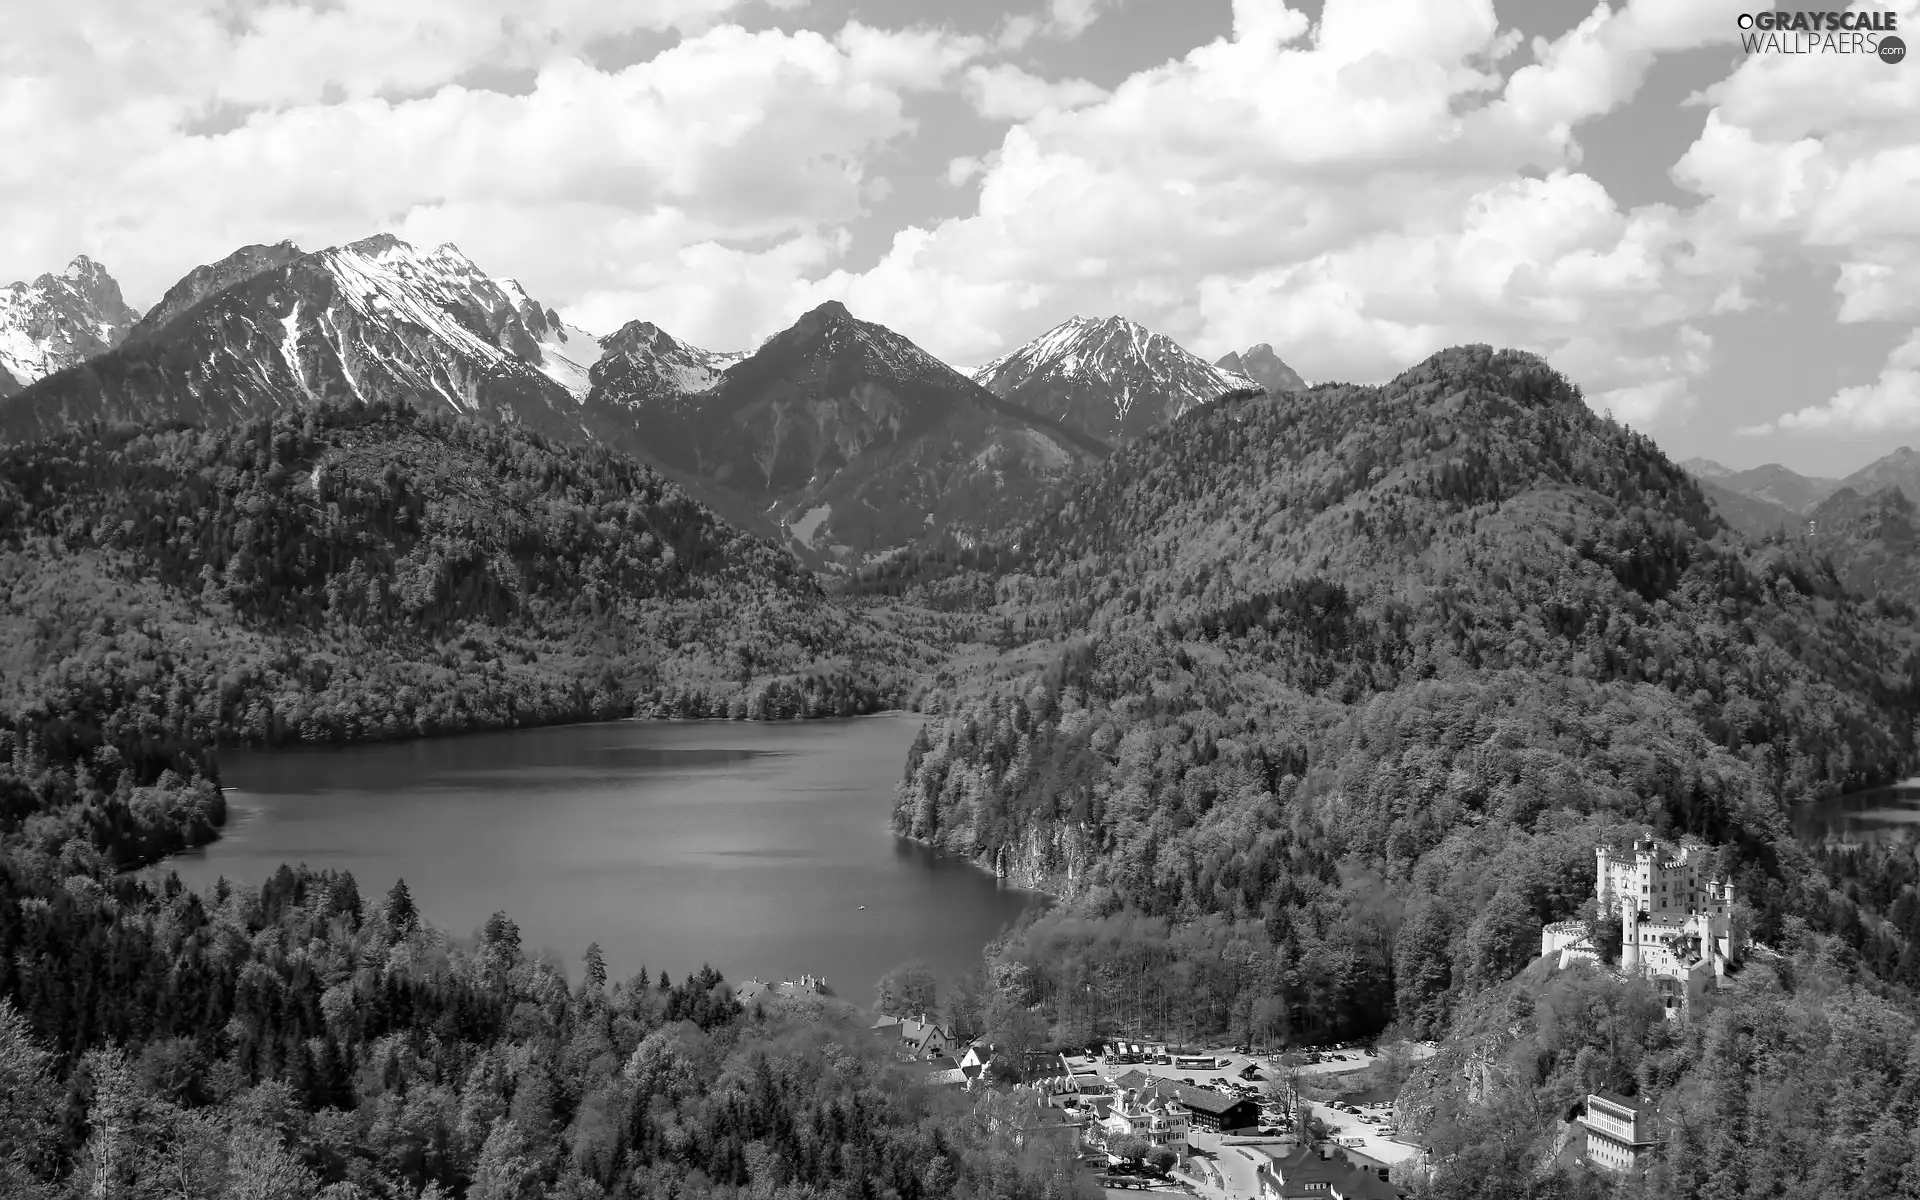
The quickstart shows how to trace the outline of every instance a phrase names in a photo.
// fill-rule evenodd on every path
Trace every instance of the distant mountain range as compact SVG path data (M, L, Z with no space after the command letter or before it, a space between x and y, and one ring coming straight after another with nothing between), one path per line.
M1039 484L1081 467L1225 394L1300 381L1264 344L1242 354L1248 375L1207 364L1166 337L1121 317L1071 320L967 378L890 329L857 320L838 302L821 306L752 352L699 349L639 319L602 339L569 325L512 280L490 277L451 244L424 251L387 234L346 245L309 253L289 242L248 246L187 274L143 317L126 305L110 275L89 260L3 293L0 440L25 441L91 422L228 422L328 400L404 401L513 424L567 441L608 445L657 465L730 520L781 539L816 565L894 547L944 523L1024 501Z
M1779 507L1789 513L1801 513L1810 509L1843 486L1842 481L1801 475L1778 463L1737 471L1705 458L1692 458L1680 464L1689 473L1722 489Z

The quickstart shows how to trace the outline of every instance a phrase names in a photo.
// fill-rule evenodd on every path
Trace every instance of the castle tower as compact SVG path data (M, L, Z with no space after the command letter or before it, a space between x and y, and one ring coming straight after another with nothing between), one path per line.
M1624 970L1631 972L1640 966L1639 939L1639 908L1637 900L1631 897L1624 897L1622 913L1622 938L1621 965Z

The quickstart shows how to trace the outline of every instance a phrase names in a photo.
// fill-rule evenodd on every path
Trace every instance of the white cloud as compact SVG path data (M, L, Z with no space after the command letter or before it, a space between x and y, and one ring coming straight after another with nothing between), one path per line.
M326 37L339 10L260 13L252 26L223 33L207 12L161 28L205 27L197 59L210 71L198 96L184 91L194 80L160 72L143 93L121 80L102 85L129 93L91 117L60 109L68 80L27 73L0 82L0 212L0 263L27 277L84 249L110 266L135 302L149 302L193 264L219 258L244 242L291 239L311 249L387 229L431 243L452 239L486 269L519 275L534 295L558 306L604 311L606 295L659 295L659 264L699 261L698 247L729 244L777 269L820 271L819 248L845 245L843 229L892 186L870 169L874 154L915 127L905 108L910 94L947 86L984 43L935 30L882 31L852 22L832 36L712 25L647 60L614 72L594 69L570 50L613 24L597 6L566 0L504 20L479 21L500 46L425 46L448 31L428 19L433 6L404 6L425 66L406 78L336 47L316 52L312 70L293 52L278 101L217 136L194 136L185 130L195 106L219 89L237 86L221 64L241 70L257 46ZM448 80L500 50L539 69L523 96L466 88ZM627 20L664 23L729 8L736 0L664 0L623 6ZM304 103L315 81L356 71L340 103ZM56 67L73 30L44 29L45 63ZM751 331L732 320L705 332L736 341ZM394 99L371 93L397 81L424 94ZM701 288L691 287L687 306L704 312ZM644 313L670 325L678 308ZM38 59L20 53L14 65L28 71ZM563 20L592 10L574 30ZM407 55L376 45L397 64Z
M1645 1L1595 15L1506 76L1518 44L1485 0L1328 1L1318 27L1279 0L1235 0L1232 35L1123 82L1110 95L1070 110L1037 105L990 156L953 165L949 179L981 178L976 212L902 235L873 270L823 279L813 294L837 296L959 360L984 360L1070 313L1125 311L1209 353L1269 340L1307 377L1382 379L1447 343L1488 340L1575 358L1589 390L1638 422L1686 407L1703 364L1702 335L1685 323L1740 298L1731 271L1746 259L1698 246L1684 214L1659 205L1623 212L1595 181L1577 172L1576 126L1628 100L1657 53L1725 36L1737 7L1720 0L1687 17ZM976 66L968 84L998 73Z
M1110 6L1111 0L1050 0L1042 13L1018 13L1009 16L1002 21L996 42L1004 50L1019 50L1037 38L1068 40L1078 37L1098 19L1102 9Z
M1719 252L1743 255L1741 294L1764 288L1770 262L1811 263L1833 278L1838 322L1920 322L1920 143L1920 74L1865 58L1760 54L1746 57L1726 78L1697 97L1711 108L1701 136L1673 169L1675 179L1702 197L1694 219L1701 243ZM1750 436L1779 432L1853 434L1920 428L1920 332L1896 348L1874 382L1842 388L1827 400L1738 430ZM1920 23L1920 3L1891 4L1903 29Z
M1045 112L1070 110L1106 99L1108 92L1084 79L1046 80L1010 64L974 64L965 74L964 90L968 100L980 115L991 120L1028 120Z
M1822 432L1865 434L1920 430L1920 327L1891 353L1875 383L1842 388L1823 404L1784 414L1775 421L1740 429L1743 434L1762 434L1777 431Z
M150 300L185 269L249 241L339 242L385 228L427 244L448 240L592 328L643 316L708 346L749 346L818 300L838 298L955 361L983 361L1072 313L1127 312L1209 354L1267 340L1309 378L1383 379L1442 345L1480 340L1545 352L1623 420L1657 425L1688 409L1713 356L1700 322L1767 303L1771 262L1799 255L1830 274L1841 320L1920 320L1920 72L1804 57L1747 58L1700 97L1705 129L1673 173L1697 204L1624 207L1581 170L1583 125L1622 109L1660 55L1733 41L1741 0L1604 4L1558 40L1525 44L1485 0L1327 0L1317 25L1281 0L1233 0L1231 34L1104 90L996 51L1079 35L1107 8L1101 0L1037 2L987 40L934 29L749 32L726 21L793 0L422 0L418 3L74 0L15 19L0 61L0 278L35 274L83 249L110 265L136 300ZM965 216L903 228L873 266L847 270L850 232L904 175L880 156L915 132L914 99L942 88L1010 126L997 147L939 146L929 168L975 201ZM1914 368L1891 363L1879 380L1782 421L1782 428L1838 428L1896 408ZM648 32L666 48L621 69L596 69L597 46Z

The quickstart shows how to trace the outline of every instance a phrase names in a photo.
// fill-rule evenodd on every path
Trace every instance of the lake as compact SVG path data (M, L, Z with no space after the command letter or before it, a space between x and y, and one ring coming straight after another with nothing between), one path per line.
M1795 833L1808 844L1914 844L1920 831L1920 778L1890 786L1860 792L1796 809L1792 817Z
M524 949L558 951L576 980L587 943L598 941L616 980L641 966L679 978L709 962L732 980L824 975L837 994L865 1006L879 974L916 957L949 979L974 966L985 943L1043 897L1002 886L988 874L891 835L887 820L919 715L889 714L855 719L768 723L626 721L343 748L223 752L219 760L231 815L221 841L167 861L190 887L204 888L221 877L258 885L283 863L349 870L369 900L403 877L426 919L464 937L501 909L519 925Z

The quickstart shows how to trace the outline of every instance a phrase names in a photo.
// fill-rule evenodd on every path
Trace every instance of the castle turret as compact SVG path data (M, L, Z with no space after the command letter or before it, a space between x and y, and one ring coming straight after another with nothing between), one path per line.
M1639 903L1632 897L1624 897L1622 913L1622 937L1621 966L1630 973L1640 965Z

